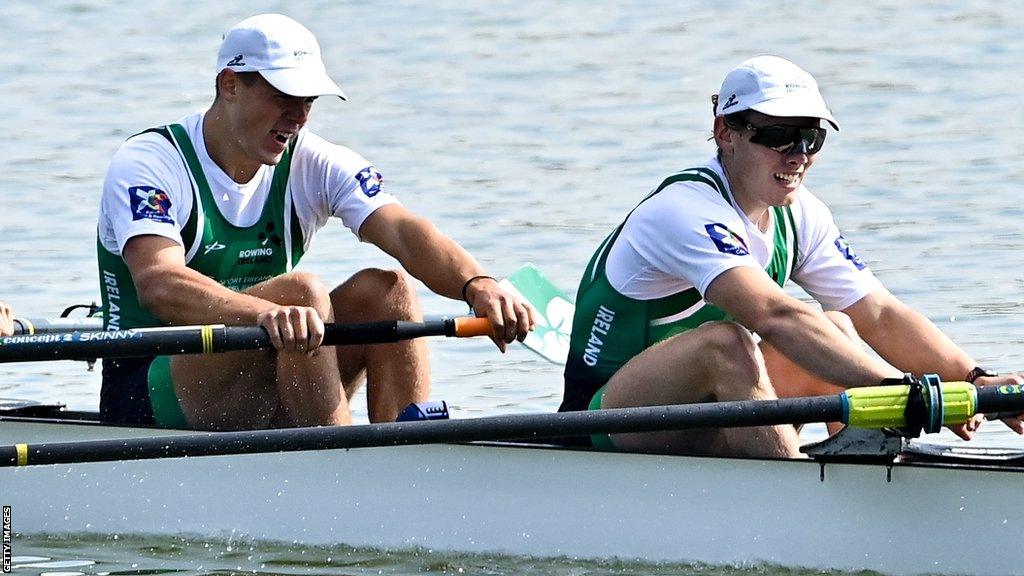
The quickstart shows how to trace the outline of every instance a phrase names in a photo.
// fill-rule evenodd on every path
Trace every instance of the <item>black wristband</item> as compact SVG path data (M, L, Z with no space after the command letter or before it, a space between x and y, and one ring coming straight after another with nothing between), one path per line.
M975 380L981 377L991 377L998 376L998 373L982 367L980 366L976 366L965 376L965 381L973 384Z
M481 279L489 279L494 280L494 278L490 276L484 275L480 275L469 278L464 284L461 293L463 301L472 306L468 301L467 296L467 291L471 283L476 280Z

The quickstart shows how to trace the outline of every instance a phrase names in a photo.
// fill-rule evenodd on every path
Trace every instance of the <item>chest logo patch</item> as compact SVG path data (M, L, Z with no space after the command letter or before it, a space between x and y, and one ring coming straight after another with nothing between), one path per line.
M730 230L722 223L713 223L705 225L706 230L719 252L729 254L740 256L748 255L749 251L745 244L744 240Z
M842 255L853 264L859 270L866 268L866 264L854 251L847 240L841 235L835 240L834 244Z
M133 214L133 221L147 219L161 223L173 223L173 217L169 214L171 203L168 194L152 186L133 186L128 188L128 192Z
M258 238L261 246L267 246L268 242L273 242L276 246L281 246L282 242L282 238L275 232L275 225L273 221L266 223L265 231L259 233Z
M381 174L374 167L369 166L357 173L355 177L359 181L362 192L368 197L372 197L380 192L383 179Z

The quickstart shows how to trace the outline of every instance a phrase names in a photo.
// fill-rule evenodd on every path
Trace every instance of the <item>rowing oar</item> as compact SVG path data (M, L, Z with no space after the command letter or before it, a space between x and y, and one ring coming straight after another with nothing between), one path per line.
M345 449L420 444L498 440L534 440L572 436L705 428L757 426L837 421L860 427L900 427L908 425L906 413L911 386L898 385L851 389L840 395L770 400L756 400L559 413L507 415L467 419L385 423L339 427L322 427L233 432L205 432L168 436L57 443L22 444L0 447L0 466L14 466L244 454L310 450ZM941 402L931 406L926 405L934 395L925 395L924 414L913 415L913 419L931 419L930 414L941 414L940 421L947 425L961 423L977 412L1024 411L1024 386L1016 385L978 388L965 382L942 383Z
M524 346L552 363L564 365L568 352L569 332L571 328L574 310L570 299L532 264L525 264L501 282L503 288L530 303L539 314L536 329L528 334L524 342ZM59 318L14 318L14 335L46 334L78 331L82 332L103 330L103 318L92 316L71 318L63 316ZM95 306L82 305L71 307L64 311L66 315L76 308L87 308L92 314L98 310ZM54 355L34 360L66 359L64 356ZM74 359L91 360L104 356L94 354L88 357L80 357ZM0 362L17 361L4 359L0 350Z
M207 353L271 348L272 344L269 335L264 328L215 325L183 326L105 331L81 330L70 332L12 336L0 338L0 363L52 360L86 360L101 358ZM491 334L490 322L485 318L458 317L420 322L400 321L342 324L326 324L323 345L370 344L395 342L408 339L430 336L465 337Z
M502 288L530 303L537 313L535 329L529 333L523 342L524 346L548 361L556 364L565 365L568 353L571 327L573 323L574 307L568 296L557 287L532 264L527 263L500 282Z
M80 331L98 331L103 329L103 319L98 317L61 317L57 318L13 318L14 335L26 335Z

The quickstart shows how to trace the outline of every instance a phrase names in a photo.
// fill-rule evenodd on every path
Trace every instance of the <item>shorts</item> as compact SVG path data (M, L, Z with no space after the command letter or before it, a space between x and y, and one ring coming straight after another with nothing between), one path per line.
M589 436L593 447L603 450L614 451L616 448L609 434L594 434ZM589 403L588 410L598 410L602 409L603 396L606 386L602 386L594 395Z
M100 407L100 420L122 424L153 426L164 428L185 429L189 428L174 390L170 372L170 356L115 359L104 360Z

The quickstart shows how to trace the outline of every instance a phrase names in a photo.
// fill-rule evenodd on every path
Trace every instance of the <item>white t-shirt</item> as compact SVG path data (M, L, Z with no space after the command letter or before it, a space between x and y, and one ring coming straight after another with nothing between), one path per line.
M783 224L773 217L767 232L761 232L742 210L705 183L689 181L672 183L659 193L641 203L627 219L607 258L605 273L610 284L623 295L640 300L661 298L695 287L703 295L713 280L727 270L741 266L764 270L772 257L774 228ZM837 228L831 213L822 201L801 185L791 207L797 233L797 255L792 279L827 310L843 310L882 285L852 250ZM718 160L714 158L705 166L715 172L728 188L728 181Z
M103 187L98 229L100 241L108 251L119 255L129 239L138 235L158 235L177 241L187 252L192 247L184 246L180 233L191 211L194 200L191 177L178 152L163 136L155 133L146 133L129 138L115 154L110 163ZM289 176L289 190L307 249L312 238L331 216L340 218L343 224L356 234L367 217L381 206L398 203L398 199L383 189L381 175L369 161L347 147L330 143L304 128L298 133ZM229 223L242 227L251 226L259 219L271 188L273 168L262 164L250 182L242 184L235 183L209 156L202 133L203 111L185 117L178 122L185 127L204 171L219 211ZM166 194L163 210L140 210L138 200L130 195L139 187L152 187Z

